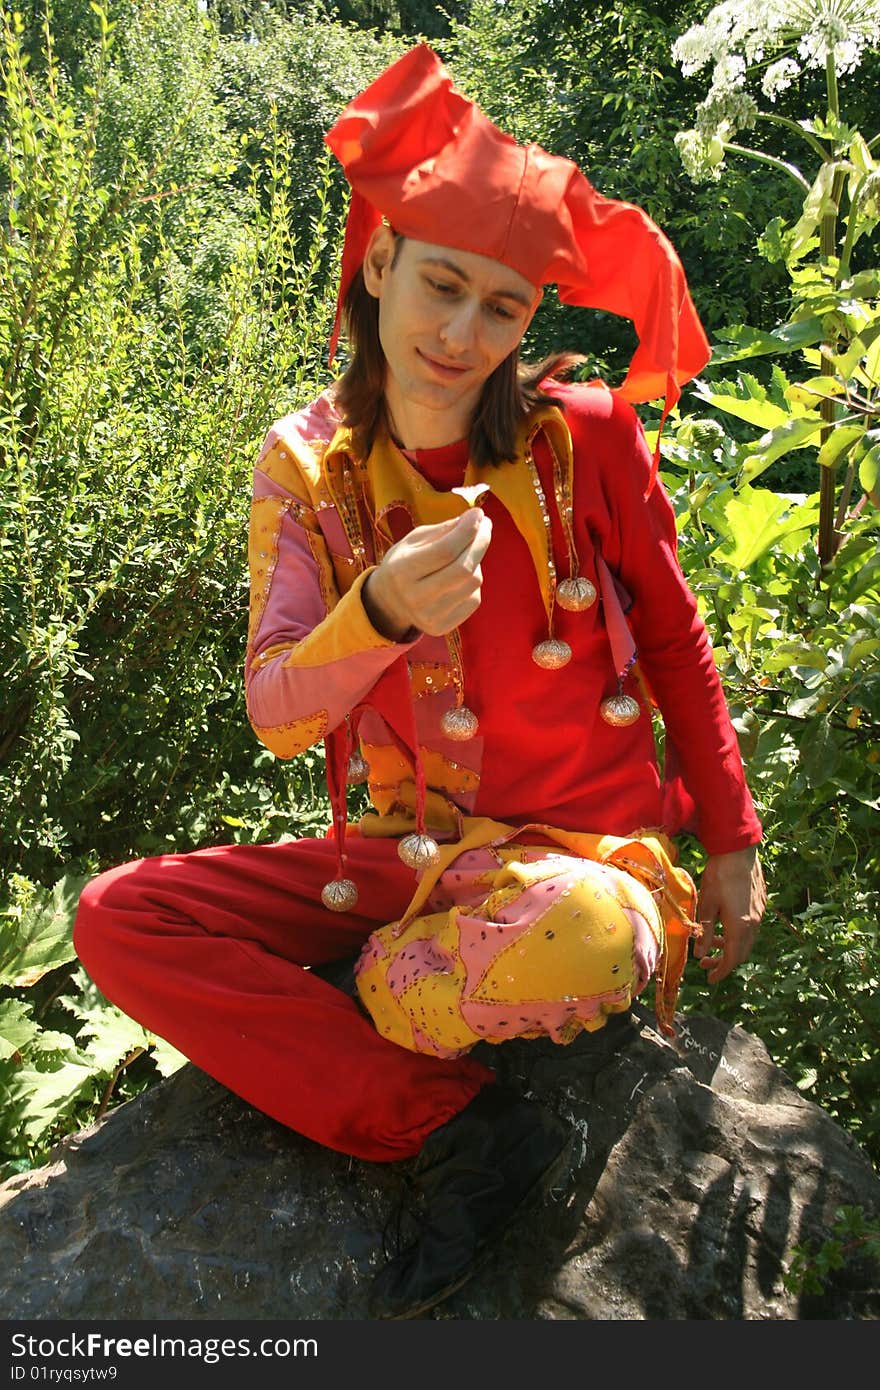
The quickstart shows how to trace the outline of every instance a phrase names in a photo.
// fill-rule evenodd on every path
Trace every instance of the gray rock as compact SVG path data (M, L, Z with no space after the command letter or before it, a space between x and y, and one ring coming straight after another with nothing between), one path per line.
M880 1181L862 1151L821 1109L806 1100L750 1034L710 1017L682 1019L672 1044L655 1032L649 1012L640 1008L566 1048L547 1042L516 1042L478 1052L505 1080L543 1099L573 1124L577 1132L569 1178L516 1226L474 1280L433 1314L436 1318L569 1320L875 1318L880 1314L880 1281L876 1264L864 1257L850 1261L818 1296L787 1293L781 1280L795 1244L820 1243L829 1236L837 1207L860 1205L874 1221L880 1214ZM53 1163L0 1185L0 1264L17 1275L0 1302L5 1319L363 1319L370 1277L382 1261L383 1231L397 1204L405 1164L373 1165L326 1150L257 1112L191 1065L61 1145Z

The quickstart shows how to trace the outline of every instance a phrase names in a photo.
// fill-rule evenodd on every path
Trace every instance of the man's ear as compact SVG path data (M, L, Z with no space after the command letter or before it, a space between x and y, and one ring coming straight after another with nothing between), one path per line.
M379 297L383 280L391 265L394 255L396 244L394 232L388 224L382 223L372 234L368 243L363 265L363 272L365 285L369 293L375 297Z

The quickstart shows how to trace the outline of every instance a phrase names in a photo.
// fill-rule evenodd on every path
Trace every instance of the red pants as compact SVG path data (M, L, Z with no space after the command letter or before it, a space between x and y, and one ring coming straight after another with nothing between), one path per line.
M106 996L150 1031L166 1039L206 1072L265 1113L323 1145L370 1160L395 1160L417 1154L427 1134L459 1112L495 1073L470 1058L444 1060L409 1051L382 1038L352 999L302 967L329 963L355 953L373 929L402 915L415 890L414 874L399 861L396 841L366 840L350 831L346 840L347 872L358 885L359 900L353 913L333 913L322 906L319 891L336 873L335 845L331 840L309 839L277 845L230 846L131 862L99 876L83 892L74 929L74 945L86 969Z

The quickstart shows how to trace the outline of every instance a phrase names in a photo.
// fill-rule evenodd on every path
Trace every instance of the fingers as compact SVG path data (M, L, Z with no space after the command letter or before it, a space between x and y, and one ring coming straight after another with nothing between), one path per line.
M706 973L708 984L718 983L749 958L757 932L757 926L749 921L742 920L730 926L703 923L703 941L695 945L694 955L699 959L700 966Z
M373 586L400 631L412 626L432 636L442 636L461 624L479 606L482 581L480 565L492 537L491 520L478 508L472 508L452 521L416 528L388 551L380 565Z
M743 850L712 856L708 859L702 878L697 914L703 928L702 937L694 941L694 955L705 972L708 983L716 984L749 958L766 904L766 890L760 864L754 846Z
M701 959L722 939L715 937L714 933L716 921L720 915L720 904L717 894L712 891L709 885L704 884L699 895L697 909L697 919L703 927L702 937L696 939L694 946L694 955L697 959Z
M471 564L472 571L479 564L491 538L491 522L479 508L472 508L451 522L445 522L432 526L417 527L400 544L413 580L438 573L469 555L475 556Z

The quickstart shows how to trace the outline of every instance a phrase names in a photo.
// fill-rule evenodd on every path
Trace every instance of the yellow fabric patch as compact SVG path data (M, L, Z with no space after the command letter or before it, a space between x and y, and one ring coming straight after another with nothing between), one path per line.
M414 809L414 771L411 762L393 745L379 745L362 743L361 750L369 765L369 785L371 800L380 814L387 814L397 803ZM479 785L479 777L475 772L450 760L437 750L421 747L420 752L429 788L426 809L427 824L437 828L451 825L445 792L451 797L475 792Z
M328 712L323 709L312 714L278 726L270 727L252 726L256 734L278 758L289 759L304 751L326 734L328 723Z
M300 502L310 504L314 497L308 485L308 473L315 474L315 460L310 450L306 457L304 446L296 448L289 442L281 438L274 443L259 462L259 469L287 492L292 494Z
M289 499L271 496L252 500L248 541L248 559L250 582L248 641L249 650L254 639L267 602L273 573L277 563L279 538L283 519L290 506Z
M431 662L412 662L410 666L411 682L411 688L414 698L419 698L437 693L452 685L452 674L450 665Z
M316 668L372 649L382 649L395 646L394 641L379 634L372 625L364 607L360 591L372 571L368 570L357 577L349 591L334 605L334 622L321 624L293 647L290 657L284 664L301 668ZM328 680L333 676L328 672Z

